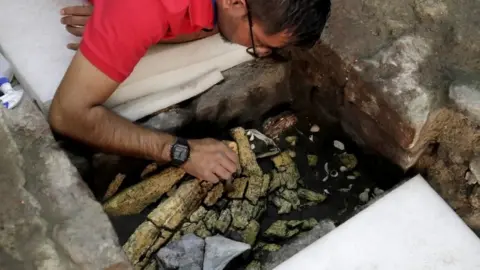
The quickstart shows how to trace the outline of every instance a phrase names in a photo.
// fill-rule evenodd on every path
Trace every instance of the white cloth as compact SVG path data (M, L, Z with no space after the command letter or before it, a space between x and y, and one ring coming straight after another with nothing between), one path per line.
M223 79L220 72L224 70L252 59L245 51L244 47L223 42L219 36L214 36L196 41L183 44L167 45L158 45L153 47L135 68L131 75L107 101L105 105L132 121L201 93ZM74 51L68 50L65 45L72 42L79 42L79 38L70 35L60 23L60 9L67 6L83 4L84 0L0 0L3 12L0 18L0 52L12 63L16 76L25 89L36 101L45 113L66 70L74 55Z

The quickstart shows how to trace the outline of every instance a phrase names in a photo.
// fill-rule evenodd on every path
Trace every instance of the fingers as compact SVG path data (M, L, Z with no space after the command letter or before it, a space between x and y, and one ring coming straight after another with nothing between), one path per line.
M87 22L90 17L88 16L67 16L61 18L61 23L65 25L71 25L69 26L75 25L82 26L86 25Z
M72 6L61 9L60 13L62 14L60 15L70 16L74 15L75 16L89 16L92 14L93 10L93 6L89 4L81 6Z
M200 180L204 180L212 183L218 183L219 181L219 177L218 177L212 172L208 172L208 174L207 172L203 178L205 178Z
M220 164L215 167L215 174L218 178L219 179L226 180L231 178L232 173L228 171Z
M66 30L73 35L79 37L83 36L84 30L85 30L84 27L78 27L70 26L66 26Z
M235 166L236 167L238 163L238 158L237 154L224 143L220 142L219 141L216 145L217 151L219 151L225 154L225 155Z
M78 50L79 46L79 44L77 43L71 43L67 45L67 48L73 50Z
M218 162L224 169L230 173L231 174L227 177L221 179L229 179L233 173L235 173L237 170L237 165L231 160L226 155L226 153L220 153L221 156L219 157Z

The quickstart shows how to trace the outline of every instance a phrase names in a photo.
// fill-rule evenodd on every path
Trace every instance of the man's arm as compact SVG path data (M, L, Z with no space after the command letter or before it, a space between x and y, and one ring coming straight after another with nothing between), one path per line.
M83 56L81 52L77 51L57 91L50 108L49 121L53 129L62 134L109 152L125 155L155 160L162 163L170 161L170 147L174 139L171 135L147 129L137 125L119 116L102 106L119 85L95 67ZM222 179L229 179L237 169L238 163L238 156L224 144L216 140L210 139L202 140L190 140L189 144L191 148L190 156L187 162L182 166L186 172L202 180L216 182Z
M155 160L162 162L169 161L169 151L168 146L175 140L171 135L150 130L134 124L110 111L102 105L116 89L119 84L108 77L95 67L78 50L57 91L50 108L49 120L53 129L57 132L109 152Z

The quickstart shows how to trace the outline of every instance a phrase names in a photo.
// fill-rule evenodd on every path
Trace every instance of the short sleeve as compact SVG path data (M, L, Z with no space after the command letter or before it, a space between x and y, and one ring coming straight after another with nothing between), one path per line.
M85 57L97 68L112 79L120 83L126 79L131 73L136 65L146 53L149 47L156 43L164 37L167 30L167 25L164 14L164 9L159 0L146 0L142 1L134 0L106 0L102 1L95 1L93 13L86 26L83 38L80 45L80 50Z

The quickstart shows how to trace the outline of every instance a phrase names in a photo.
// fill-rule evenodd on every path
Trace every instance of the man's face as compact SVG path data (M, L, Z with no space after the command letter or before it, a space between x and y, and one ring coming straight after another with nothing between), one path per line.
M221 36L227 41L249 47L255 46L255 51L257 55L261 57L268 56L274 48L282 48L288 44L290 37L289 33L286 31L271 35L266 34L261 24L253 19L251 25L250 23L246 0L217 0L218 16L218 26Z

